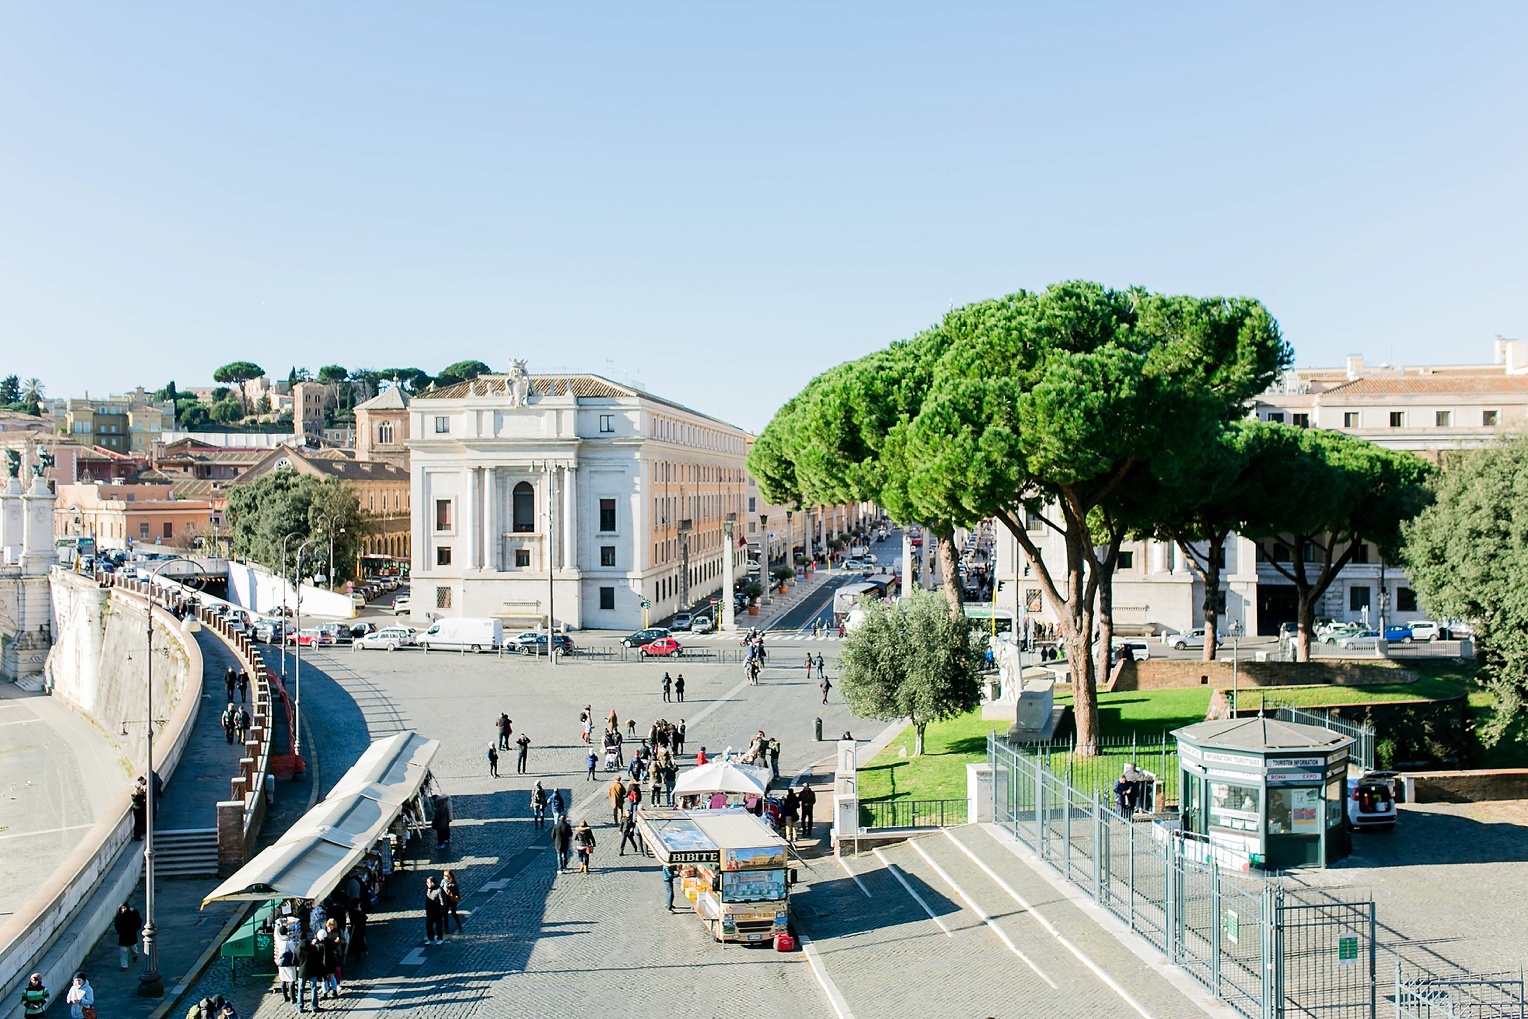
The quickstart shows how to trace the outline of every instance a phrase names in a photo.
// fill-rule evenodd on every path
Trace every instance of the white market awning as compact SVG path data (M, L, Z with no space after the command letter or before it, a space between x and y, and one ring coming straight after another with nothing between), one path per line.
M682 774L675 783L674 795L693 795L709 793L735 793L765 795L772 777L770 769L726 762L716 762L697 767Z

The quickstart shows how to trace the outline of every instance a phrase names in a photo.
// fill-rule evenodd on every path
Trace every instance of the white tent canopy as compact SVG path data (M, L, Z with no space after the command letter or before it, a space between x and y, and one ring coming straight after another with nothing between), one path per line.
M769 769L726 762L715 762L695 768L683 774L676 782L673 792L675 796L714 793L733 793L765 795L772 777Z
M264 850L216 888L202 901L233 900L261 901L273 898L322 899L361 860L401 811L402 805L419 792L440 744L410 731L375 741L324 800L305 813L275 844Z

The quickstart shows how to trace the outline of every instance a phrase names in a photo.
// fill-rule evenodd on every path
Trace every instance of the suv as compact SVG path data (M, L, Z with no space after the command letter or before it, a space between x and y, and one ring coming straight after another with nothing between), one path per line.
M1347 804L1348 821L1354 830L1371 828L1393 829L1397 820L1397 811L1392 784L1393 773L1383 772L1373 772L1356 779L1349 779L1347 783L1349 794Z
M621 644L627 648L640 647L660 638L668 636L669 630L663 627L654 627L639 631L621 639Z

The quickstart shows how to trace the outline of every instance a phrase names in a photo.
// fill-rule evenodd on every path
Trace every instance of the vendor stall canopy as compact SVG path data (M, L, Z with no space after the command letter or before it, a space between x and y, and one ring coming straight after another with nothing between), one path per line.
M401 812L402 805L420 792L440 743L413 732L403 732L374 742L323 801L311 808L275 844L267 848L211 892L202 902L237 900L261 901L272 898L323 899L359 863Z
M716 762L694 768L684 773L677 781L673 792L675 796L711 793L732 793L765 795L772 777L770 769L726 762Z

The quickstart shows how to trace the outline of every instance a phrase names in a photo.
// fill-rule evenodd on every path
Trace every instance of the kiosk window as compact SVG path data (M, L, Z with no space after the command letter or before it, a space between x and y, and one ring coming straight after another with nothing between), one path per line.
M1268 793L1267 833L1271 835L1297 834L1304 835L1318 835L1322 828L1324 812L1320 788L1289 787L1272 789Z
M1341 775L1329 779L1326 786L1326 826L1330 828L1339 826L1344 822L1345 798L1345 780Z
M755 871L727 871L720 875L722 884L722 901L729 903L740 903L781 900L786 896L785 870L759 870Z
M1210 789L1209 823L1213 827L1242 832L1256 832L1259 827L1261 786L1232 784L1211 781Z

